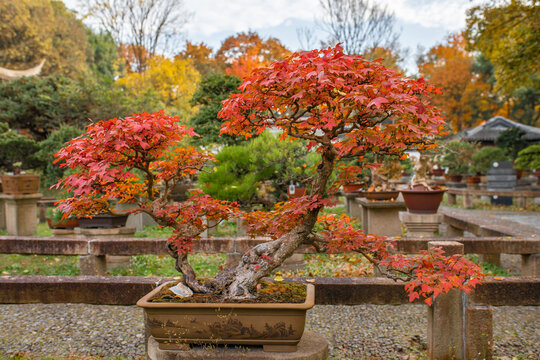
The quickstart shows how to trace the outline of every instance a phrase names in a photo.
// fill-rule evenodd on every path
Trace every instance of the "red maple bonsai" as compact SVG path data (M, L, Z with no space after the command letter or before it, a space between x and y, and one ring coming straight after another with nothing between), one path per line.
M76 172L55 185L74 192L74 197L64 200L60 206L67 215L88 215L103 210L112 197L121 202L134 201L139 205L135 210L149 213L161 226L171 226L175 231L169 242L169 251L176 259L176 267L183 275L183 283L196 292L220 293L224 299L254 298L258 281L272 272L302 244L311 244L318 249L336 252L359 251L390 277L408 281L406 286L411 300L423 296L428 304L440 293L456 287L468 291L480 281L482 274L477 266L459 255L446 257L437 249L413 257L391 254L392 245L382 237L366 234L352 227L347 216L320 215L320 210L330 203L329 196L341 183L349 181L353 173L368 165L363 156L369 153L399 155L408 149L429 149L435 145L430 142L441 129L444 121L429 103L429 94L438 90L422 81L404 78L376 62L369 62L360 57L345 55L339 45L333 48L293 54L285 60L254 71L240 86L241 92L224 101L219 117L226 120L222 128L223 133L250 137L269 128L282 130L282 140L290 137L308 140L308 147L319 153L321 158L309 185L309 192L305 196L277 204L273 211L240 214L235 205L215 200L197 191L182 204L167 204L167 195L177 181L200 170L205 162L212 158L210 154L179 145L183 136L194 136L193 131L176 124L178 119L161 113L136 115L122 119L113 119L90 126L85 134L71 142L56 155ZM206 229L203 217L218 221L234 216L244 216L250 234L270 236L271 240L254 247L244 254L239 264L223 269L212 279L200 282L186 259L195 239ZM351 158L357 159L356 166L337 166L339 161ZM337 170L338 180L331 185L329 178ZM165 187L160 193L156 187L160 182Z

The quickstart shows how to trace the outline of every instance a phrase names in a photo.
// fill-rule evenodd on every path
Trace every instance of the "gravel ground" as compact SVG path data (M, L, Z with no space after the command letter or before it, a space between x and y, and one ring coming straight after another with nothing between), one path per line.
M141 358L144 354L142 310L136 307L75 304L25 304L21 305L0 305L0 358L19 353L26 353L33 357L53 356L63 358L71 354L74 358L87 357L121 357L133 359ZM308 314L307 329L320 333L330 341L331 347L330 354L332 359L413 359L423 355L426 344L426 307L421 305L384 306L368 305L353 306L315 306ZM502 359L510 359L514 356L519 356L523 359L540 359L540 330L536 326L540 318L540 309L536 307L494 307L494 322L495 354Z

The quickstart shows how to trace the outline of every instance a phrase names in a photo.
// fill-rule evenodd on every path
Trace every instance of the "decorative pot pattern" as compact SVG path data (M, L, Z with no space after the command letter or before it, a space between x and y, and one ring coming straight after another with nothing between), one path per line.
M266 351L274 351L273 347L290 351L295 351L304 331L306 311L314 306L314 286L307 283L307 293L305 303L296 304L219 303L158 303L148 301L167 284L163 284L146 295L138 301L137 305L144 309L146 328L158 343L160 349L180 349L182 344L226 344L249 345L263 345Z

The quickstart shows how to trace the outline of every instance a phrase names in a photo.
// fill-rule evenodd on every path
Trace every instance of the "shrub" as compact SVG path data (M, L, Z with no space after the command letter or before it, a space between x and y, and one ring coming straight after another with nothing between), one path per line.
M471 158L471 172L480 174L485 175L491 167L493 162L505 161L509 160L509 156L505 150L498 147L484 146L473 154Z
M515 168L518 170L534 170L532 169L540 170L540 144L534 144L536 145L531 145L524 149L519 152L517 157L515 161Z

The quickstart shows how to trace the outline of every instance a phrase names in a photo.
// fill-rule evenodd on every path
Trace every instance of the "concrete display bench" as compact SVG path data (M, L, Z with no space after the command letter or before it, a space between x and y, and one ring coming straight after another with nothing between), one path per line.
M366 234L368 233L376 235L392 237L392 236L401 236L401 223L399 219L399 212L407 209L403 201L370 201L363 198L355 200L361 205L362 211L362 227Z
M87 255L79 257L79 264L81 275L105 275L107 270L116 267L128 267L130 264L130 256L108 255ZM78 239L104 239L127 238L133 237L137 229L129 227L109 228L83 228L77 227L75 230L75 237Z
M37 201L42 198L42 194L38 193L34 194L13 195L7 194L0 194L0 202L4 203L5 225L8 235L19 236L32 236L36 234L37 228Z
M192 346L186 345L186 350L160 350L156 341L150 336L147 342L147 357L152 360L160 360L195 359L199 360L204 359L235 359L280 360L326 360L328 357L328 341L322 336L309 331L305 331L298 345L298 350L294 352L264 352L262 347L252 346L237 346L233 345L225 346L219 346L210 344L201 346Z
M443 215L438 213L432 214L418 214L412 213L408 212L399 212L399 218L402 224L406 227L407 231L407 237L432 237L439 232L439 225L442 223Z

